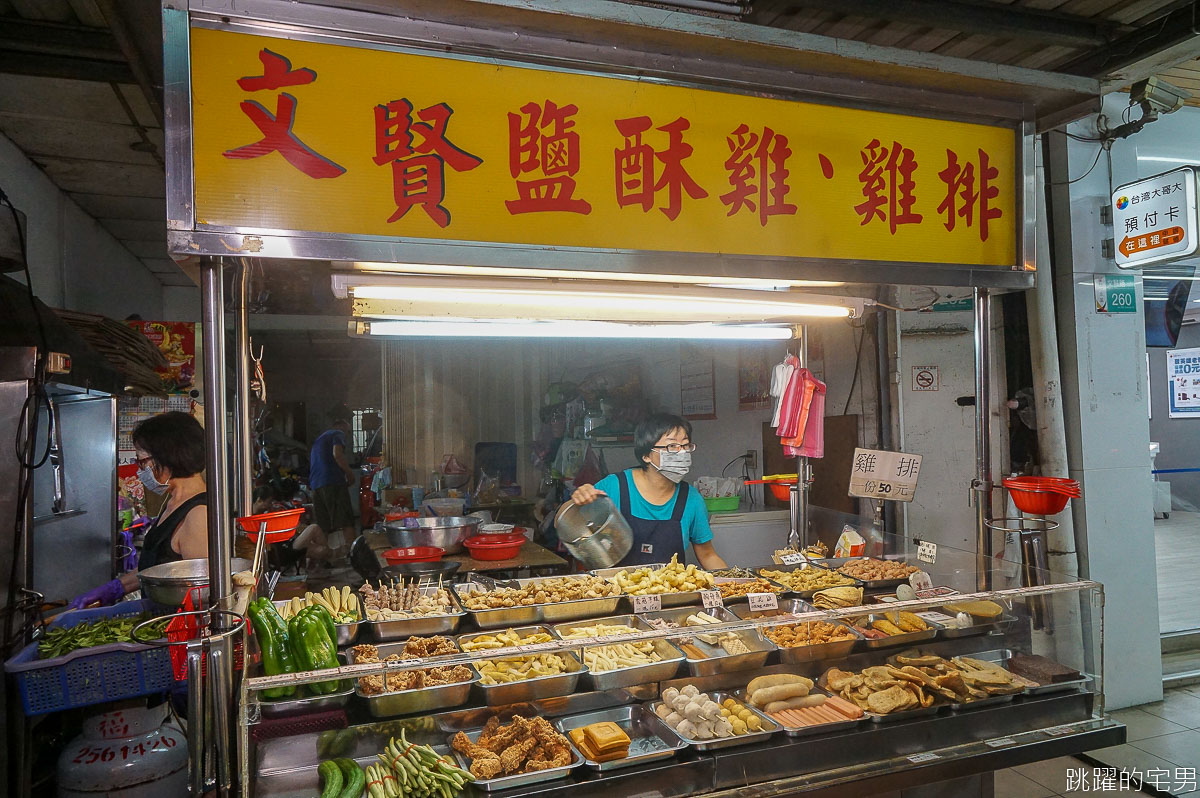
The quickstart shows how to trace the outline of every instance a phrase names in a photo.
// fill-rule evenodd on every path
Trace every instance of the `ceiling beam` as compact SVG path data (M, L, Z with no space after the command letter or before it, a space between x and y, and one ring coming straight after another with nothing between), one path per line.
M57 78L126 83L133 83L133 74L114 37L106 30L73 25L39 22L6 17L0 27L0 72Z
M1194 5L1190 4L1171 11L1114 40L1107 46L1094 49L1056 68L1058 72L1096 78L1116 86L1123 86L1200 56L1200 34L1196 33L1200 20Z
M1107 44L1115 35L1117 25L1109 22L1015 6L1001 6L979 0L856 0L851 4L838 0L758 0L748 21L764 24L801 8L816 9L890 21L924 25L971 34L987 34L1012 37L1076 47L1097 47Z
M124 83L134 83L134 77L127 64L109 61L18 52L0 47L0 74L14 74L47 78Z

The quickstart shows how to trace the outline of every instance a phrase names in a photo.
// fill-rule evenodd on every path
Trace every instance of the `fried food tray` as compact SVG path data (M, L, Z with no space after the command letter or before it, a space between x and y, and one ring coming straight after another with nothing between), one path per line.
M456 631L465 615L463 609L451 585L443 585L443 589L448 589L452 612L444 614L430 615L404 619L375 621L363 620L361 624L370 628L375 639L382 642L403 640L413 636L427 636L452 634ZM422 593L435 591L437 586L421 588Z
M811 570L815 569L820 570L832 571L836 570L813 563L804 562L798 565L765 566L754 569L755 573L762 575L766 571L773 571L785 573L791 573L795 571ZM806 600L811 599L817 591L830 588L819 588L812 590L797 591L787 588L787 596ZM852 582L842 585L838 585L833 587L851 587L864 588L864 583L860 580L838 573ZM763 576L769 580L770 577Z
M702 603L701 591L687 591L683 592L654 594L660 596L662 608L669 608L693 605ZM646 568L651 569L658 569L666 567L669 563L653 563L627 567L618 567L593 570L591 575L610 580L623 571L627 572ZM633 608L633 594L624 594L628 608L631 612Z
M473 665L467 664L473 678L465 681L444 685L373 694L364 693L355 679L354 694L365 703L373 718L388 718L400 715L423 713L460 706L468 702L472 686L482 678ZM394 643L376 646L381 660L392 654L403 654L404 644ZM348 665L356 664L352 649L341 653Z
M736 735L724 738L704 740L694 740L677 734L684 743L701 751L710 751L739 746L764 741L782 728L779 724L750 705L743 702L731 693L723 691L715 691L708 694L718 705L723 703L725 699L731 698L742 703L753 713L758 716L763 726L763 730L742 735ZM644 706L650 713L654 714L663 701L654 701Z
M566 673L537 677L492 685L483 684L481 679L474 687L488 706L499 706L532 701L572 694L576 691L580 679L588 670L573 653L565 651L552 651L546 652L528 651L513 656L535 656L540 653L554 653L563 659L567 667ZM537 625L535 626L516 627L511 630L523 637L539 632L547 634L553 639L558 638L550 627ZM469 641L490 634L490 631L460 635L456 640L460 648ZM482 655L487 652L474 652Z
M894 588L902 584L908 584L908 577L903 578L876 580L858 580L866 590L878 590ZM856 560L869 559L865 557L846 557L844 558L829 558L813 561L818 565L836 570L841 574L840 568L847 563ZM886 557L874 558L899 562L907 565L902 557ZM849 574L844 574L848 577L858 579Z
M736 699L752 710L756 711L779 724L785 735L792 737L804 737L841 731L853 728L868 720L866 713L861 717L856 719L849 718L841 722L832 722L803 726L790 726L781 719L777 719L750 704L748 692L743 688L733 694ZM814 684L810 694L819 694L827 697L832 696L830 692Z
M702 658L695 658L682 649L687 667L692 676L706 677L729 672L756 669L764 666L771 652L776 650L776 646L762 636L761 631L747 631L733 633L751 650L743 654L729 654L718 645L711 645L693 637L692 645L709 656ZM740 621L737 615L727 608L698 609L693 607L668 609L641 615L644 620L660 619L678 624L682 627L687 617L698 612L704 612L724 623ZM702 627L691 627L698 634L705 633Z
M631 740L630 753L626 758L600 763L584 757L584 765L601 772L625 768L670 758L688 745L664 722L644 705L632 705L561 718L554 722L555 728L566 736L570 730L601 722L612 722L621 727Z
M488 792L503 790L564 778L575 768L583 763L583 757L568 740L569 749L573 760L567 765L560 767L487 779L477 779L472 783L475 788ZM469 770L471 760L460 752L450 750L456 762L463 769ZM475 742L479 739L482 729L464 732L470 741Z
M661 661L637 666L633 666L601 672L597 672L589 668L583 681L595 691L605 691L625 688L637 685L668 680L674 677L685 658L683 652L663 638L651 641L657 654L662 657ZM556 625L552 628L555 635L565 640L570 631L576 628L601 624L628 626L638 631L653 631L651 627L639 616L629 614ZM613 640L606 643L607 637L596 638L598 646L611 645L629 641Z
M468 581L451 586L456 598L478 627L485 630L500 629L524 624L564 622L608 615L616 612L622 598L620 594L606 597L577 599L564 602L524 605L507 608L475 610L466 607L462 602L463 596L476 592L489 592L488 588L478 582ZM581 580L588 575L574 574L557 577L540 577L513 580L521 587L537 584L552 579L568 579Z
M853 635L852 639L818 644L793 647L780 646L764 634L764 638L778 649L781 663L786 665L825 660L836 660L849 656L853 649L864 640L862 635L846 624L839 621L823 621L846 629ZM733 608L733 613L742 619L749 620L786 614L796 614L811 611L808 605L798 600L793 600L787 603L802 606L785 608L785 603L781 603L779 610L772 611L752 612L747 605L740 605ZM809 621L795 621L796 624L809 623Z
M924 630L897 635L891 635L881 638L871 638L864 635L859 648L871 650L901 646L907 646L920 642L934 639L943 628L940 624L925 618L921 618L929 627ZM865 623L861 624L869 627L872 622L882 619L892 620L892 616L896 616L897 612L875 612L865 616L859 616L856 620L861 620L865 619ZM849 618L841 619L850 622Z

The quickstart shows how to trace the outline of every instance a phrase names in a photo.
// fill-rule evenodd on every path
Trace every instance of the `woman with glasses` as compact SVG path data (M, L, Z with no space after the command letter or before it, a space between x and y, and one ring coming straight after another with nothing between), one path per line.
M691 454L697 448L691 441L691 425L685 418L660 412L650 416L638 425L634 434L634 451L640 465L605 477L594 485L581 485L571 496L576 504L588 504L603 496L611 497L633 530L633 545L629 553L619 564L623 566L667 562L676 554L681 561L690 545L701 567L709 570L725 568L726 564L712 545L713 534L709 525L707 509L700 494L683 481L691 467Z
M139 571L159 564L183 559L208 558L206 487L203 474L205 466L205 431L197 420L185 412L168 412L143 421L132 432L139 478L147 490L167 496L158 516L146 531L139 561ZM131 572L75 597L68 606L74 608L113 604L138 587L137 573Z

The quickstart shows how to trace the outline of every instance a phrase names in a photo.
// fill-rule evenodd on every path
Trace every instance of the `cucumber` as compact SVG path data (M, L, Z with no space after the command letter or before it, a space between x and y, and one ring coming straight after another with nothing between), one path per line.
M339 798L342 789L343 781L342 771L334 760L326 760L319 765L318 771L322 784L321 798Z
M335 760L344 778L344 784L338 798L360 798L364 789L366 780L363 769L354 761L348 758L340 758Z

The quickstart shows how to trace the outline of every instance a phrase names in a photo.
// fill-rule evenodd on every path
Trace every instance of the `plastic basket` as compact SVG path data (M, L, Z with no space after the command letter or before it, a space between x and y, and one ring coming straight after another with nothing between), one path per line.
M5 669L13 677L26 715L44 714L116 700L166 692L173 688L171 661L166 650L136 643L117 643L77 650L62 657L40 660L36 642L25 648L6 663ZM54 618L49 625L70 628L82 622L105 618L137 616L147 612L150 605L146 600L119 603L110 607L66 612Z
M171 670L176 681L186 681L188 668L187 653L187 642L195 640L202 634L202 630L195 607L197 601L193 599L193 590L198 595L200 586L189 589L179 613L166 626L166 638L169 644L169 654ZM235 670L242 670L244 663L244 644L242 639L237 639L234 644L233 661ZM206 676L207 658L201 658L201 677ZM207 623L202 629L207 632ZM249 633L248 625L245 631Z
M740 506L740 496L729 496L725 497L705 497L704 502L709 512L728 512L737 511Z

